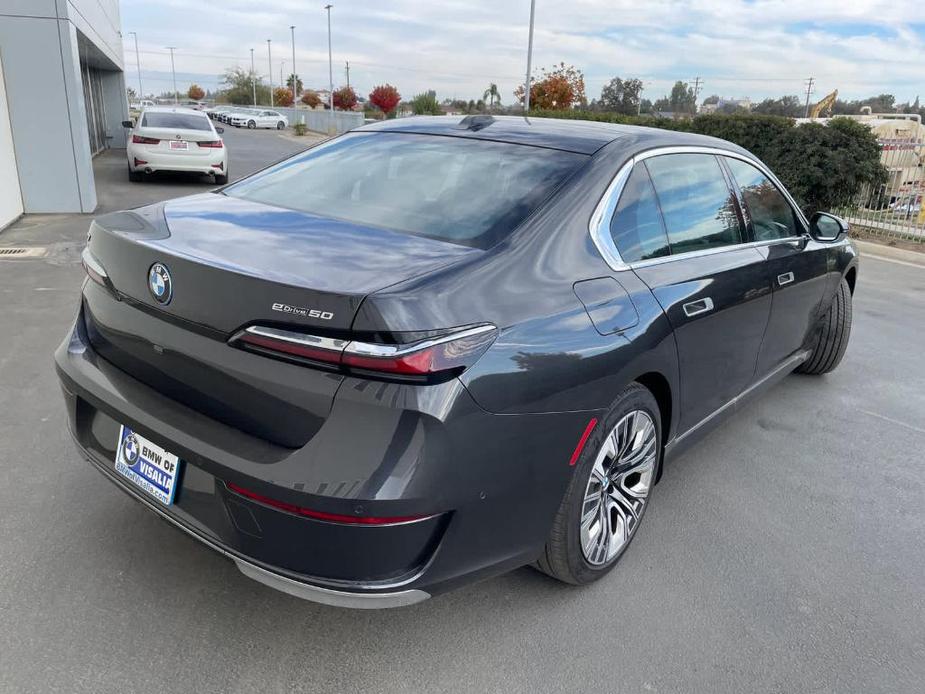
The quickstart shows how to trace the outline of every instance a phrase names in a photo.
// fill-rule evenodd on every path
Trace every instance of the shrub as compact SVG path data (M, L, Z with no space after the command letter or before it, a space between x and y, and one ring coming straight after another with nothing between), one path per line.
M429 90L413 97L410 103L412 112L416 115L440 115L443 113L437 100L436 93L434 90Z
M334 91L333 96L333 101L335 109L344 110L352 110L358 102L358 97L352 87L344 86Z
M293 131L296 136L305 136L307 129L306 124L300 121L295 123L292 125Z
M307 90L302 95L300 100L304 105L314 109L322 103L320 96L314 90Z
M531 112L531 116L586 120L645 126L703 134L730 141L750 151L771 168L808 215L816 211L835 209L853 201L866 186L876 187L886 181L887 174L880 161L880 149L875 136L867 126L849 119L837 118L824 125L816 123L797 125L792 119L776 116L750 115L701 115L691 119L675 120L646 116L629 116L613 113L550 110Z
M273 96L275 105L282 107L291 107L293 104L293 94L291 90L283 87L274 88Z

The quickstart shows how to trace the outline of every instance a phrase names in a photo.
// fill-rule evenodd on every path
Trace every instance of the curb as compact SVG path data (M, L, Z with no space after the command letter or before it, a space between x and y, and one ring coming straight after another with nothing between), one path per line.
M880 259L900 261L908 264L925 267L925 252L914 251L892 247L888 245L855 239L851 239L858 249L862 257L866 256Z

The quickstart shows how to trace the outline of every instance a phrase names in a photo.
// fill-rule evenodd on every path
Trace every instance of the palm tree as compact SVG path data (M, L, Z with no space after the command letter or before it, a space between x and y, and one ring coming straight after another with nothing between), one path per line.
M498 88L495 83L490 83L488 87L483 94L483 100L489 100L489 106L490 110L494 105L494 102L497 97L500 106L500 93Z

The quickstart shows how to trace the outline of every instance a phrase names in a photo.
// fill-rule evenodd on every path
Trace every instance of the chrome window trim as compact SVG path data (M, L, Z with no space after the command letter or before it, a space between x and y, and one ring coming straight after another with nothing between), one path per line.
M757 159L735 151L714 147L687 145L658 147L636 154L619 169L599 201L589 221L589 232L592 240L605 262L615 271L622 271L670 262L681 259L711 255L747 248L755 248L799 241L802 237L798 236L691 251L655 258L627 263L622 259L610 233L610 225L621 195L632 171L637 163L653 157L674 154L704 154L734 158L754 166L771 180L784 197L806 229L808 229L808 221L790 194L765 164Z

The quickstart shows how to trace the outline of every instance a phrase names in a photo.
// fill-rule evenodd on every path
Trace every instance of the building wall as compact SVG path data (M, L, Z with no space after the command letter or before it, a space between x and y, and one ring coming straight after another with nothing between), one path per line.
M2 47L0 47L0 179L3 183L0 187L0 230L19 217L23 212L22 199L16 169L15 150L14 150L3 76Z
M0 4L0 44L3 48L8 102L20 184L25 212L92 212L97 204L80 67L82 60L107 73L106 102L108 146L124 146L124 132L120 124L128 115L125 100L118 0L3 0Z

